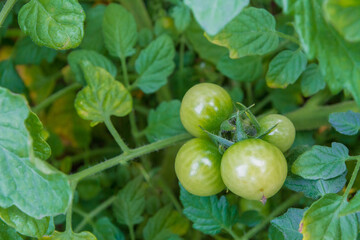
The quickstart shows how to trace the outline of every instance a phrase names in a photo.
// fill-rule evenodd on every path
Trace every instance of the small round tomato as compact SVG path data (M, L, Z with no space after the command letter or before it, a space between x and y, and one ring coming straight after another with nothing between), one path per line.
M248 139L236 143L226 150L221 161L221 175L225 184L229 189L229 190L243 198L251 200L260 200L269 198L279 191L282 186L283 185L287 175L287 162L282 152L276 147L269 143L259 139Z
M220 172L221 155L214 143L206 139L195 138L185 143L180 149L177 154L175 162L175 171L178 178L183 187L189 192L195 195L202 196L208 196L216 194L223 190L225 186L222 180Z
M206 136L206 134L200 127L200 126L206 130L214 133L219 130L221 123L229 117L234 109L230 95L221 87L215 84L209 83L201 83L194 86L187 91L182 101L180 112L181 121L186 130L194 136L198 137L202 136Z
M262 139L274 145L280 149L283 152L287 151L292 145L295 139L295 135L296 131L294 126L292 122L286 117L282 115L276 114L270 114L260 119L259 121L261 128L265 131L270 128L277 124L277 126L269 133Z

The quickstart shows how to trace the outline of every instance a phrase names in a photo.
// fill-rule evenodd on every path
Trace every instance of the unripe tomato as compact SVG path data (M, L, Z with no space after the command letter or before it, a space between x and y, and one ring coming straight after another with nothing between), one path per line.
M221 87L215 84L209 83L201 83L194 86L187 91L182 101L180 112L181 121L186 130L194 136L198 137L202 136L206 136L206 134L199 126L210 132L215 132L219 130L220 124L230 116L233 110L233 104L230 95Z
M221 175L225 184L229 189L229 190L243 198L251 200L261 200L264 198L269 198L279 191L282 186L283 185L287 175L287 162L282 152L275 146L269 143L259 139L248 139L236 143L226 150L221 161Z
M178 152L175 162L175 171L178 178L183 187L189 192L195 195L202 196L208 196L216 194L223 190L225 186L221 178L220 169L221 157L222 157L214 143L206 139L195 138L185 143Z
M283 152L287 151L292 145L295 139L295 135L296 131L294 126L292 122L286 117L282 115L276 114L270 114L260 119L259 121L261 128L265 131L273 126L277 124L277 126L269 133L262 139L274 145L280 149Z

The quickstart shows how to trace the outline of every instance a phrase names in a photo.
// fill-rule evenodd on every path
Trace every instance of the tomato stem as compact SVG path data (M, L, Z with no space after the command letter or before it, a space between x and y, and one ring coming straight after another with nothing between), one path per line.
M8 15L12 9L16 2L16 0L7 0L0 13L0 26L1 28L3 24Z
M343 196L343 201L344 203L347 199L351 189L355 181L357 176L360 169L360 156L355 156L357 157L350 157L352 158L356 158L357 162L352 174L351 178L348 185L347 186L346 190Z
M108 129L114 138L118 145L119 145L123 152L128 152L130 150L121 137L113 125L111 121L110 116L105 116L104 121L105 124Z
M140 147L130 150L120 155L110 159L104 162L99 163L94 166L88 168L72 175L68 176L69 180L74 181L79 181L87 177L95 174L117 165L120 164L124 164L131 160L136 158L150 153L170 146L184 141L191 138L191 134L182 134L162 140Z
M116 196L113 196L111 197L102 203L88 214L85 215L83 219L77 226L75 229L75 232L80 232L86 225L89 221L107 208L111 206L116 199Z
M55 101L68 93L76 90L81 88L81 84L78 83L74 83L54 93L47 98L42 102L32 108L32 111L36 113L38 113L45 108Z

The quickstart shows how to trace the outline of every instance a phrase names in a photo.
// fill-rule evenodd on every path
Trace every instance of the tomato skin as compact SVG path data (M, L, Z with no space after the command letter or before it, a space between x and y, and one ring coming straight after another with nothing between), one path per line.
M183 187L189 192L195 195L202 196L210 196L216 194L226 188L222 180L220 172L221 157L222 157L214 143L206 139L195 138L195 139L190 140L183 145L178 152L175 161L175 171L178 178Z
M216 133L220 129L220 124L230 116L233 110L233 104L230 95L221 87L215 84L209 83L201 83L194 86L187 91L183 98L180 110L180 116L182 124L189 133L197 137L205 137L207 135L199 126L210 132Z
M269 198L278 192L284 183L287 175L287 162L282 152L276 147L271 144L259 139L248 139L236 143L226 150L223 156L221 164L221 173L223 181L229 190L241 197L251 200L260 200L264 197Z
M278 124L270 133L262 139L274 145L280 149L283 152L287 151L292 145L295 139L296 130L292 122L286 117L282 115L276 114L270 114L260 119L259 121L261 128L265 131L270 128L276 124Z

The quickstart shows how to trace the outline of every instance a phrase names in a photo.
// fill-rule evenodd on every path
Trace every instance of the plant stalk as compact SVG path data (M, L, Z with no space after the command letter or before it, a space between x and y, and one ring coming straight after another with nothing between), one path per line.
M70 181L79 181L87 177L95 174L119 164L123 164L138 157L145 155L150 153L170 146L181 142L191 138L190 134L182 134L162 140L140 147L131 150L116 157L110 159L104 162L99 163L93 166L72 175L69 175L68 177Z
M128 152L129 150L128 146L125 143L113 125L111 121L110 116L106 116L104 119L104 122L106 126L114 138L118 145L119 145L123 152Z
M7 0L0 13L0 26L1 28L8 15L12 9L16 2L16 0Z

